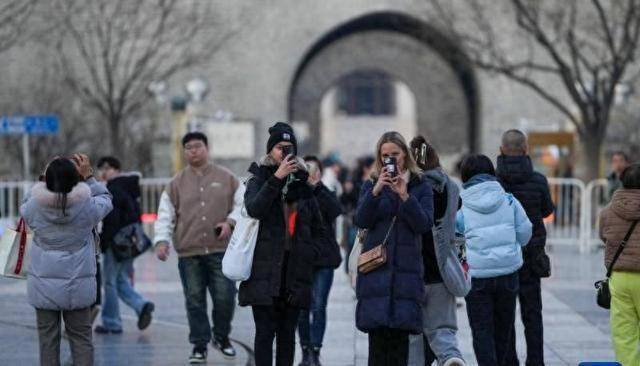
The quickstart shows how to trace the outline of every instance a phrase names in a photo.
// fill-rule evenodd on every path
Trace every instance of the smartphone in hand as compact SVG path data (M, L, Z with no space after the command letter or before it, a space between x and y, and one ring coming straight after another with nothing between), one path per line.
M282 149L283 156L285 159L288 155L292 155L293 157L294 151L292 144L287 146L283 146Z
M394 178L398 175L397 162L396 158L394 157L385 157L383 161L384 165L392 178Z

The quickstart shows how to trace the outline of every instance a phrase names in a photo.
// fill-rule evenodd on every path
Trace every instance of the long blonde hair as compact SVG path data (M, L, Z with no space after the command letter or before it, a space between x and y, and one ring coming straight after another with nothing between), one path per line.
M398 146L405 153L404 164L404 168L409 171L413 175L420 175L421 171L412 155L404 138L401 134L395 131L390 131L383 134L378 141L376 151L374 168L371 174L371 178L374 180L378 178L382 171L383 165L381 154L381 148L384 143L392 143Z

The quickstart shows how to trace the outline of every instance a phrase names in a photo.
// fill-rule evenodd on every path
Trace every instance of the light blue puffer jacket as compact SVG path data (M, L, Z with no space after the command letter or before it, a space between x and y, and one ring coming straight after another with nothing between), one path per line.
M461 193L462 207L458 212L456 222L457 231L465 234L467 260L472 278L488 278L511 274L517 271L523 265L522 251L521 247L525 246L531 238L532 230L532 225L519 201L510 194L506 193L499 183L495 181L486 181L467 188Z
M29 303L37 309L58 310L72 310L88 307L95 302L97 292L96 273L96 247L92 230L112 209L111 196L105 186L91 178L85 183L78 183L68 195L65 215L56 205L57 201L56 194L47 190L44 183L36 183L20 208L21 214L27 224L34 234L33 244L30 255L30 262L27 280L27 294Z

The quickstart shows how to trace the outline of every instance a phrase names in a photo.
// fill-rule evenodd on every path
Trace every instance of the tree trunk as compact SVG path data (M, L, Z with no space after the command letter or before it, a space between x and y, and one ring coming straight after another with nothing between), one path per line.
M582 153L580 158L582 170L582 173L579 178L582 178L586 183L596 179L600 178L602 155L602 147L603 143L602 139L597 136L587 135L580 136L580 141Z
M121 136L120 131L121 120L116 117L112 117L109 122L110 127L109 136L110 149L109 154L112 155L123 152L123 148L122 143L120 137Z

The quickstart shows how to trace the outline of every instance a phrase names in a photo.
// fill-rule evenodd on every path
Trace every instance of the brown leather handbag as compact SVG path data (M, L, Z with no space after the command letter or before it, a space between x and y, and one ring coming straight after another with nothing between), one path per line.
M383 242L371 249L361 254L358 258L358 271L365 274L370 272L382 266L387 262L387 258L386 245L395 223L397 217L393 217L391 224Z

